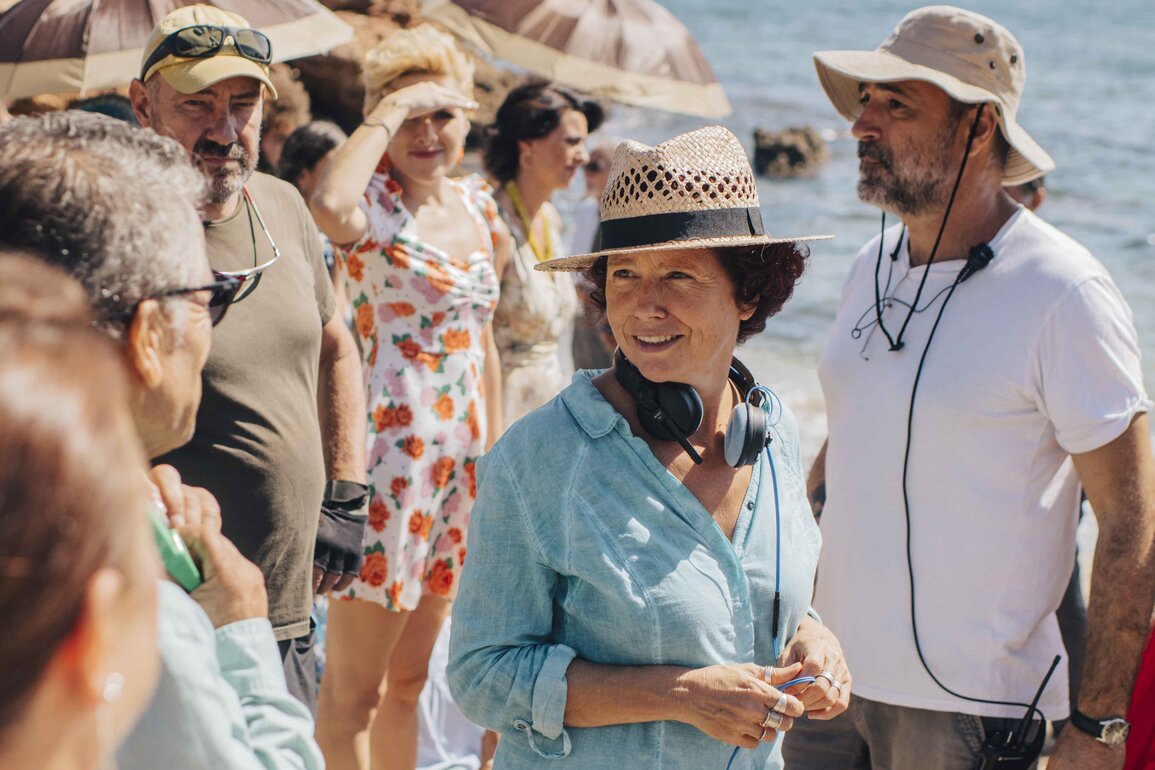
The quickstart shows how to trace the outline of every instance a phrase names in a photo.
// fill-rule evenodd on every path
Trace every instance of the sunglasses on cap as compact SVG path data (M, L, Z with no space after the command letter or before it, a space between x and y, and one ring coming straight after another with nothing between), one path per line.
M227 41L231 40L236 53L245 58L265 66L272 62L272 46L268 37L256 29L209 25L197 25L180 29L165 37L144 63L141 73L142 80L152 67L168 56L187 58L209 58L219 53Z
M214 272L215 280L211 283L199 286L167 290L151 297L157 299L205 291L212 292L207 306L211 323L214 327L222 320L229 306L237 300L237 296L242 287L243 283L240 279L230 276L226 276Z

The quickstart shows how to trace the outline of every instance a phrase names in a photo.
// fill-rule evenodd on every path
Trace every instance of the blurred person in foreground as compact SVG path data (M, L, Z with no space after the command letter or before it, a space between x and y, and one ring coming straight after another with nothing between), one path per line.
M197 209L206 187L179 144L113 119L71 111L12 120L0 128L0 244L32 249L82 282L91 300L95 324L115 341L128 375L130 412L147 455L153 457L181 445L192 435L200 394L200 375L209 351L212 325L222 319L240 285L236 279L214 279L205 258L203 231ZM184 536L205 580L190 596L174 582L161 582L159 643L163 664L159 688L144 716L122 746L117 759L122 769L152 768L160 755L169 770L206 768L317 768L322 765L307 709L288 693L268 614L262 575L220 533L220 509L205 490L182 487L177 472L163 465L150 473L171 522Z
M160 567L148 520L149 495L145 460L128 411L129 389L114 346L89 326L89 300L74 280L29 255L0 248L0 458L0 609L7 624L0 646L0 769L96 770L105 766L148 702L157 681L157 583Z
M461 160L472 108L473 66L448 35L425 25L393 33L365 55L365 119L330 161L313 196L312 209L322 229L341 249L340 266L353 308L364 357L369 423L370 524L364 542L365 566L359 578L329 606L326 667L318 712L318 737L330 768L414 768L417 748L417 702L427 676L429 656L457 589L467 546L465 535L475 494L474 465L501 425L500 370L490 322L498 296L498 276L509 240L482 178L453 179L447 175Z
M189 483L207 488L222 504L224 534L263 571L269 595L269 609L291 692L312 709L317 694L311 616L313 594L348 584L359 573L368 494L364 481L364 405L357 348L336 308L315 225L301 197L291 185L256 170L263 101L277 96L267 70L273 54L269 39L241 17L209 6L195 5L176 9L158 22L144 48L140 78L130 85L130 97L141 125L180 142L210 185L203 212L209 264L215 271L244 280L229 319L214 330L212 351L204 371L204 393L191 442L157 461L174 465Z
M1050 171L1054 163L1016 120L1026 77L1024 52L1010 31L987 17L951 6L929 6L910 12L875 51L825 51L814 55L821 84L859 142L859 197L902 220L863 247L852 265L819 369L829 420L829 439L811 470L809 487L815 509L821 512L824 548L814 605L838 635L855 667L856 689L846 720L801 724L784 745L791 770L868 769L968 770L1003 754L1013 732L1037 756L1044 730L1039 712L1028 709L1063 646L1055 613L1071 576L1081 485L1101 522L1088 611L1088 635L1078 707L1054 746L1049 770L1121 768L1127 726L1124 718L1155 601L1155 478L1138 342L1130 310L1107 270L1088 250L1014 201L1004 189ZM1069 711L1066 668L1059 665L1042 691L1038 710L1053 721Z
M451 690L466 716L502 734L494 764L498 768L782 768L779 738L805 713L816 719L832 718L845 709L852 683L837 640L808 609L821 538L806 501L795 420L733 355L736 345L757 334L790 297L804 267L806 238L771 238L763 227L754 177L742 145L727 129L709 126L650 148L628 140L617 148L602 205L602 251L542 264L546 270L587 271L620 346L611 371L582 371L558 397L512 426L479 465L479 495L470 528L470 551L454 611L448 673ZM787 687L799 675L817 678Z
M573 364L569 336L579 307L573 279L566 275L534 271L535 265L566 255L560 215L550 200L555 192L568 188L576 172L590 160L585 143L587 135L599 127L605 116L600 104L563 86L540 80L533 80L510 91L488 130L483 162L498 188L495 197L512 236L509 260L501 274L501 296L492 322L502 367L503 418L505 427L550 400L564 387Z

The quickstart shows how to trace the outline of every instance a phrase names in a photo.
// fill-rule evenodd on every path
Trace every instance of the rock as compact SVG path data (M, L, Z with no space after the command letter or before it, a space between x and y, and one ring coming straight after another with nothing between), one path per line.
M753 164L757 173L776 178L789 178L813 174L830 159L830 152L826 142L817 130L809 126L787 128L782 131L775 132L760 128L754 132L755 148Z

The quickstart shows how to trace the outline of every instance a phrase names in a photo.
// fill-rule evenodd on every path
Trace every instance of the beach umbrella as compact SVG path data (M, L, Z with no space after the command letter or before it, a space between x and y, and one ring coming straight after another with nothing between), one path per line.
M173 10L186 5L209 4L240 15L271 39L275 61L284 61L324 52L353 38L352 28L314 0L93 0L0 0L0 98L17 98L51 93L88 91L124 86L140 74L142 49L156 23Z
M701 49L677 17L652 0L426 0L422 13L487 54L576 89L628 104L710 118L727 116L732 110Z

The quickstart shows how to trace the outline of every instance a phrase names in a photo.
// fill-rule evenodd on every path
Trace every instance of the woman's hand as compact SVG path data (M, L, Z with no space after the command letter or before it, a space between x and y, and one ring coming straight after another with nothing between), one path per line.
M801 676L815 676L817 681L804 689L795 691L806 708L808 719L829 720L842 713L848 708L851 691L852 677L845 663L841 646L832 631L808 615L800 624L797 632L783 652L779 662L782 665L801 665Z
M803 666L796 664L781 668L766 667L755 664L732 664L691 670L678 677L675 695L683 710L678 720L689 723L713 738L748 749L756 748L763 739L771 741L778 732L787 732L793 725L794 719L804 713L804 706L798 698L780 691L773 685L781 685L798 676ZM775 717L766 725L770 711L776 711L782 718ZM776 708L783 699L782 707Z
M397 90L384 97L368 116L367 123L379 122L389 126L391 135L395 132L401 121L443 109L453 109L472 110L477 108L478 104L455 90L433 81L422 81Z

